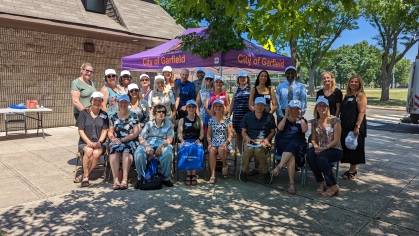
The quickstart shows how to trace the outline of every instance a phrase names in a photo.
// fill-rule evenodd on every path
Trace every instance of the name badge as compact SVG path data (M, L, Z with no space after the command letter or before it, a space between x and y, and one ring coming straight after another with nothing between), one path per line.
M185 123L185 126L189 127L192 126L192 123Z
M104 119L108 118L107 117L106 115L102 114L101 114L98 116Z
M353 98L348 98L349 103L351 101L353 101Z
M335 131L334 130L332 127L326 127L326 131L331 132Z
M266 99L270 99L271 98L270 95L264 95L265 100Z
M226 98L226 96L220 96L220 100L222 98Z

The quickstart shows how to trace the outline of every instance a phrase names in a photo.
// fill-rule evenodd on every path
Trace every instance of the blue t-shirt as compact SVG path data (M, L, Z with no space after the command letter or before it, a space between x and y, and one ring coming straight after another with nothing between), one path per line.
M196 100L195 87L193 83L189 81L185 81L187 82L184 84L181 83L181 80L176 80L176 82L179 86L180 93L179 94L180 99L179 110L180 108L180 107L185 106L188 100Z

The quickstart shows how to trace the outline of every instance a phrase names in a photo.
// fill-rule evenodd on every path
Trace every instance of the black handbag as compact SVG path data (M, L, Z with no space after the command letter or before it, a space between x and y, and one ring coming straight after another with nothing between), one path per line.
M143 177L141 178L140 183L140 190L151 190L162 189L162 175L159 173L148 179L147 179Z

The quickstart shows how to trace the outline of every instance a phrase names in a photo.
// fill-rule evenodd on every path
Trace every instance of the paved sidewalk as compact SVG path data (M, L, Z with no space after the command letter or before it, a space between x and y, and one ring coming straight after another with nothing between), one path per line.
M4 234L17 235L144 235L328 235L419 235L419 135L370 130L367 140L367 164L359 166L358 179L351 181L339 180L341 191L340 196L331 198L319 197L315 192L317 185L310 171L306 187L300 186L300 175L296 172L296 195L291 195L286 192L288 180L286 171L282 171L270 186L259 184L262 180L260 174L253 177L254 182L242 183L234 179L232 167L230 176L225 178L219 176L217 183L212 186L200 177L198 186L185 186L182 181L176 182L174 187L153 191L133 190L134 179L128 190L112 191L111 184L100 178L91 181L91 186L86 189L72 183L76 147L78 139L76 127L62 127L45 130L47 138L37 137L31 129L28 136L22 135L6 139L1 132L0 172L2 176L0 183L0 229ZM341 165L341 174L348 169L348 165ZM181 180L185 177L182 172Z

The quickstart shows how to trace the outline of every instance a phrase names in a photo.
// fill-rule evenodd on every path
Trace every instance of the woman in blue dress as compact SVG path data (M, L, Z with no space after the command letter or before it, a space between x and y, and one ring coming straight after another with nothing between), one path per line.
M139 143L138 137L139 137L140 132L138 115L128 109L130 100L129 96L124 94L118 97L118 101L119 111L111 117L109 126L108 135L110 142L110 152L109 159L114 181L112 188L115 190L120 189L128 189L128 173L133 160L133 155ZM123 176L121 181L118 177L119 169L121 159L122 161L122 166Z
M292 100L285 111L285 115L278 125L279 135L275 136L276 152L282 156L281 161L271 173L275 176L277 176L282 167L286 164L290 181L288 191L291 194L295 194L294 179L295 165L302 167L304 165L305 161L304 157L307 152L307 147L305 135L308 129L307 120L301 116L302 112L302 103L298 100Z
M238 86L233 96L230 107L230 114L233 114L233 127L236 133L236 144L239 149L241 149L243 141L243 138L241 134L241 121L243 117L246 113L250 112L248 104L249 100L250 92L250 80L246 71L241 71L238 73L237 82Z
M205 106L205 102L208 95L213 89L214 91L214 86L213 82L214 78L215 77L213 72L206 72L204 79L205 80L200 91L198 92L196 100L197 104L199 108L199 112L198 114L203 121L204 123L204 129L205 135L207 130L209 118L210 118L206 113Z

